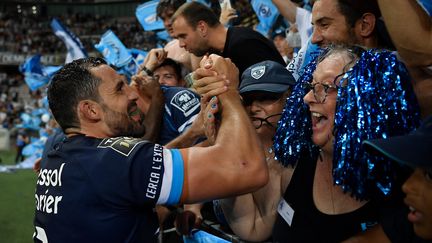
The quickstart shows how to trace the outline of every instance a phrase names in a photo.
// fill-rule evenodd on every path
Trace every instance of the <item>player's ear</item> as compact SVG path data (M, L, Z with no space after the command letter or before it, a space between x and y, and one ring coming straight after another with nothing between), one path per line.
M94 101L90 100L83 100L79 102L78 107L78 114L79 112L81 118L89 120L97 120L101 119L102 109L100 105Z

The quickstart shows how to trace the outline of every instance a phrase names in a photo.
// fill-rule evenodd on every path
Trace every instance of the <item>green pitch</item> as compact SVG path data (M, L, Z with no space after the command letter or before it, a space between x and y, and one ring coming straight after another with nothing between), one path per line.
M23 243L32 242L33 226L33 220L35 204L34 194L35 188L35 182L37 177L36 173L31 170L17 170L11 173L0 173L0 243ZM15 151L5 152L0 152L0 157L2 160L2 165L14 164L15 155Z

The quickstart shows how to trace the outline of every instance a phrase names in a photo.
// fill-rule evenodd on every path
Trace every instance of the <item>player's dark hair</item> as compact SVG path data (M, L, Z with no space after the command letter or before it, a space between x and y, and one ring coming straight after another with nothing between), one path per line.
M205 21L209 27L214 27L220 24L218 17L213 11L213 10L202 4L193 0L192 2L188 2L184 4L179 8L177 10L173 16L171 21L173 21L180 16L184 17L189 26L193 28L197 27L199 21Z
M67 64L55 73L48 87L48 100L50 109L55 119L64 131L69 128L79 128L80 124L76 109L79 102L86 99L97 101L100 99L98 88L101 80L90 73L90 69L107 63L101 58L90 57L85 58L79 59Z

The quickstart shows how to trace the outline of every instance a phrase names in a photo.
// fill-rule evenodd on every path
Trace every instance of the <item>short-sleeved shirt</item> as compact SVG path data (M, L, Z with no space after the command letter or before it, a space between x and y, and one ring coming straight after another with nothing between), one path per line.
M171 150L165 149L161 146L140 139L124 137L100 139L78 135L57 143L47 156L47 163L39 172L35 194L36 206L34 223L35 227L34 242L155 242L158 222L154 208L156 204L162 204L173 205L179 202L183 188L183 160L179 151L175 149Z
M193 122L197 116L200 110L200 96L192 91L188 89L181 87L174 87L162 86L165 98L165 107L163 117L163 121L160 134L160 138L158 142L161 144L166 144L178 136L186 130Z
M234 64L238 67L240 76L247 68L254 64L267 60L271 60L279 63L284 66L286 65L285 61L277 50L273 42L258 32L246 27L230 27L227 32L227 36L222 56L231 59Z

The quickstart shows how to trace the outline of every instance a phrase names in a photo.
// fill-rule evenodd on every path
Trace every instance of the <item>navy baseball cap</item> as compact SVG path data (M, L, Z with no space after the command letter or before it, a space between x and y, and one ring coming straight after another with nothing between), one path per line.
M240 94L247 92L254 91L263 91L275 93L283 93L295 84L295 80L291 73L281 64L270 60L265 60L267 61L260 62L249 67L244 71L241 77L241 82L239 88Z
M284 39L286 36L286 31L283 27L279 27L281 28L278 28L273 31L271 37L272 35L272 41L277 35L278 37L278 35L283 37Z
M371 149L379 152L389 158L401 164L407 165L411 167L432 168L432 116L429 116L416 131L408 135L392 137L387 139L377 139L364 141L365 149L369 150Z

